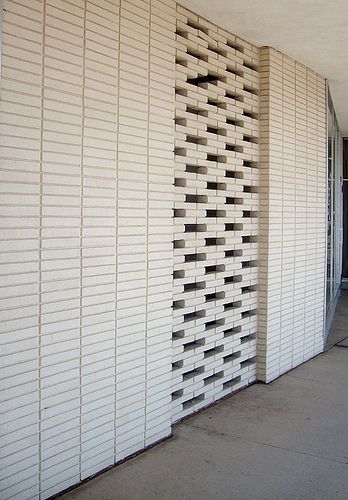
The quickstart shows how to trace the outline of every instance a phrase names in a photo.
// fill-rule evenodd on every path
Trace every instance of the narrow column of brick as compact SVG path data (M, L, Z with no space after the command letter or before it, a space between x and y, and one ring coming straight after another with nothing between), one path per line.
M326 190L326 83L324 78L288 57L269 47L263 47L261 51L261 165L260 266L259 326L258 339L258 379L268 382L322 351L324 338L326 222L325 196Z

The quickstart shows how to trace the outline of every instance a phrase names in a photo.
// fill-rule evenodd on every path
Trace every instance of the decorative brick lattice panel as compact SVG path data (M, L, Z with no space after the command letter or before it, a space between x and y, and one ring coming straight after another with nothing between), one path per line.
M177 10L175 175L174 300L172 419L176 421L255 380L257 281L258 184L259 174L258 168L259 50L179 6Z

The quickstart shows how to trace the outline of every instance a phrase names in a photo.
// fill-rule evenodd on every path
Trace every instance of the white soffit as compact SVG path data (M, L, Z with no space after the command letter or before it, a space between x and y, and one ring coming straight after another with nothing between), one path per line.
M182 5L201 15L250 42L260 46L270 46L282 52L321 74L328 79L329 84L341 130L344 136L348 136L348 0L191 0L180 0Z

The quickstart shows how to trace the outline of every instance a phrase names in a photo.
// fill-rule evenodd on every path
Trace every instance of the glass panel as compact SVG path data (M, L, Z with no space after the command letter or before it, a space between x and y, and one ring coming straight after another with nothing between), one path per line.
M332 279L332 169L333 171L332 164L332 118L331 113L328 113L328 140L327 144L328 160L328 181L327 214L328 219L327 222L327 276L326 289L327 293L326 298L328 307L331 301L332 291L332 285L331 287Z
M342 141L334 111L330 96L329 97L327 133L328 131L327 145L328 161L327 165L328 181L327 212L327 281L326 285L327 297L327 310L332 305L340 286L341 276L341 228L342 224L341 213L341 184L342 152Z

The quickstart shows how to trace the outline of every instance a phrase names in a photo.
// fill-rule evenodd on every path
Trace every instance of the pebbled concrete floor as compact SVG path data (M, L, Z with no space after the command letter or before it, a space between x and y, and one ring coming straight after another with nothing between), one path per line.
M64 495L63 500L279 500L348 500L348 348L348 340L341 340L348 336L348 292L341 297L328 345L329 350L282 377L269 385L256 384L206 410L175 427L173 438Z

